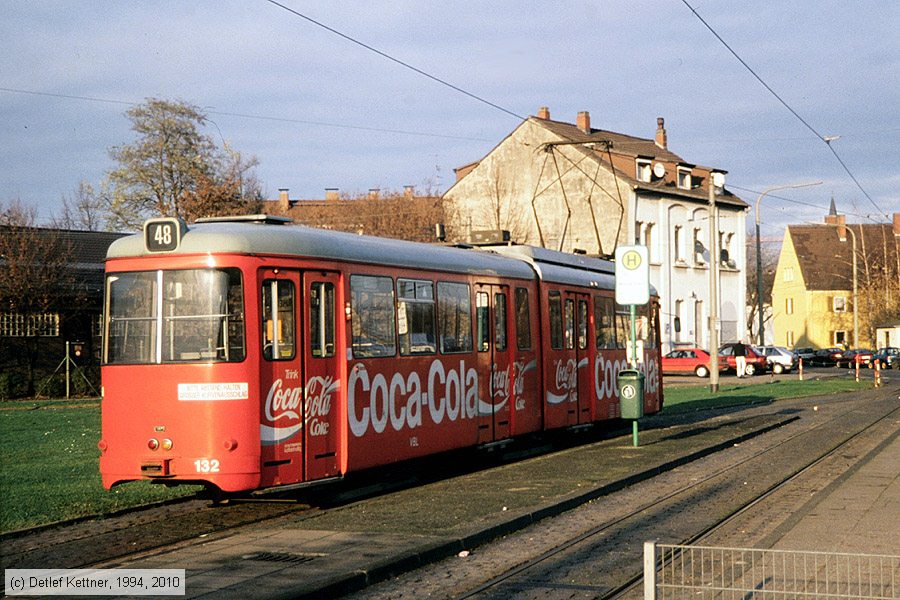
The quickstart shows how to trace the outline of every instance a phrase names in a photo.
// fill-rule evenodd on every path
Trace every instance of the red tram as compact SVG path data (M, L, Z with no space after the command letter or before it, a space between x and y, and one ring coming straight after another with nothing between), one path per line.
M362 469L462 447L489 444L536 431L591 423L621 416L615 378L625 363L628 311L614 302L614 264L600 259L517 245L467 249L376 238L283 224L284 219L262 216L206 219L188 227L175 219L151 219L142 234L119 239L109 249L106 270L102 380L103 386L100 470L105 487L142 478L165 484L200 483L230 492L305 485ZM645 413L658 412L662 403L656 298L639 313L638 334L644 343Z

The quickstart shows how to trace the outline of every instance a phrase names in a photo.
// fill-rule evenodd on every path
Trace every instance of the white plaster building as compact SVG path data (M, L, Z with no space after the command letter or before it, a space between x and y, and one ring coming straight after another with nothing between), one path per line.
M662 348L666 352L678 343L709 346L709 189L712 173L725 171L689 163L668 149L663 119L659 117L654 140L591 128L589 112L579 113L575 124L551 120L548 109L542 106L537 117L527 118L481 160L456 169L457 181L444 195L444 207L451 238L466 242L474 231L507 229L513 241L565 251L584 251L590 254L612 255L619 244L647 244L651 259L651 282L660 294ZM728 254L719 265L719 341L725 342L746 336L746 203L723 188L717 190L718 246Z

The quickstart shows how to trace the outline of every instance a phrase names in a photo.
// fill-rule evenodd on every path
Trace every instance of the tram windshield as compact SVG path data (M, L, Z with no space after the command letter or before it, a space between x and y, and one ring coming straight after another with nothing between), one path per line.
M185 270L126 272L109 274L106 279L106 294L104 342L104 363L109 364L144 364L202 362L239 362L245 358L244 308L241 275L239 269L191 269Z

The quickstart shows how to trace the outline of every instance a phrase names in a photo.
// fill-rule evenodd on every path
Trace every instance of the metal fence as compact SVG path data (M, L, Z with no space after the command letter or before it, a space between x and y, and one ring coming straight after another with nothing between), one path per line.
M644 546L644 600L687 599L705 600L709 599L774 600L816 598L821 599L900 599L900 556L888 556L815 552L667 545L648 542Z

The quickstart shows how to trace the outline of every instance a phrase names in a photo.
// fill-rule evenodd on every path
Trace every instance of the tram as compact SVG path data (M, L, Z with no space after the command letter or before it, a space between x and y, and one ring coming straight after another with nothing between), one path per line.
M351 472L464 447L493 444L538 431L579 426L621 417L615 377L626 365L626 339L630 333L627 308L615 304L613 262L522 245L455 247L401 241L291 225L288 219L261 215L202 219L189 227L179 220L165 218L146 221L143 233L119 239L110 246L106 262L102 365L102 421L100 470L105 488L137 479L168 485L199 483L225 493L298 487L345 476ZM645 379L644 413L651 414L662 408L657 297L638 312L637 330Z

